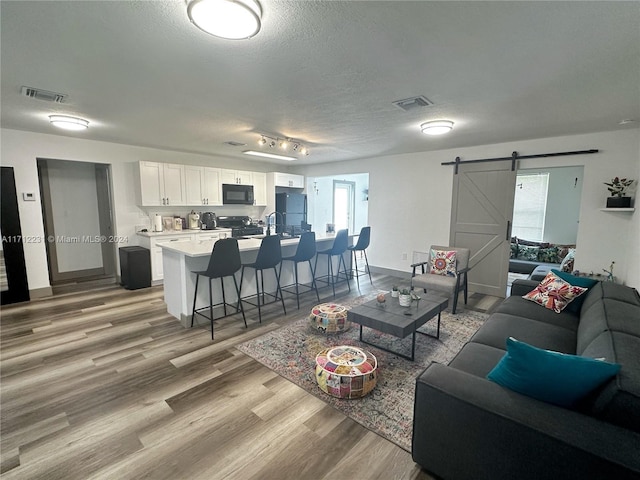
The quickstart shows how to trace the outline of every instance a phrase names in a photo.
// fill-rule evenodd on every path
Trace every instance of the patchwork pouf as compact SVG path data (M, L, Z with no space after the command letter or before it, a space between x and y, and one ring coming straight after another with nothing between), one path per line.
M347 319L347 308L341 305L332 303L324 303L313 307L309 316L309 319L312 327L323 333L330 334L340 333L349 329L350 327L350 323Z
M319 386L323 391L333 396L341 398L358 398L367 395L375 386L377 382L377 359L370 353L352 346L338 346L325 349L316 356L316 379Z

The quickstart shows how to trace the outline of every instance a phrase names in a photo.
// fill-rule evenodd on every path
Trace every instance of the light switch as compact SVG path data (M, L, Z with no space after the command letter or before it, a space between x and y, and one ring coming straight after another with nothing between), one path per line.
M32 192L23 192L22 196L24 201L35 201L35 194Z

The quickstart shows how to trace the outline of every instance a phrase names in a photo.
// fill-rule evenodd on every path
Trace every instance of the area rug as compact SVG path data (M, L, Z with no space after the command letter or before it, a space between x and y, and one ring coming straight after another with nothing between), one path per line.
M467 310L454 315L444 312L441 318L440 339L420 334L416 336L415 362L410 361L359 341L359 326L354 323L348 331L335 335L327 336L312 328L306 316L260 337L238 345L238 349L327 403L370 430L386 438L410 453L411 446L415 381L419 375L431 362L448 363L477 330L489 315ZM379 377L376 387L366 397L358 399L339 399L324 393L318 386L315 379L315 356L329 346L352 345L372 353L378 359ZM399 339L365 327L363 339L408 354L411 347L411 337ZM435 335L436 319L428 321L419 331ZM351 306L369 300L360 296Z

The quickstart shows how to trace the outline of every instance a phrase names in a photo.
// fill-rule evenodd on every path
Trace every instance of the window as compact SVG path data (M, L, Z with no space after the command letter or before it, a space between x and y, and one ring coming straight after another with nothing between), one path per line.
M517 174L514 205L512 235L526 240L535 241L543 241L549 177L549 173L533 173L529 174Z

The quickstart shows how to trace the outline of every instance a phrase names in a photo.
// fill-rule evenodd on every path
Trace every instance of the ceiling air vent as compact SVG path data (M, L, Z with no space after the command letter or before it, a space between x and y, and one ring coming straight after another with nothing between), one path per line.
M424 96L420 95L422 96L418 96L396 101L392 102L395 106L405 111L411 111L415 109L420 108L427 107L433 105L433 102L432 102Z
M68 95L49 91L26 86L22 86L22 95L27 97L49 102L59 103L63 103Z

